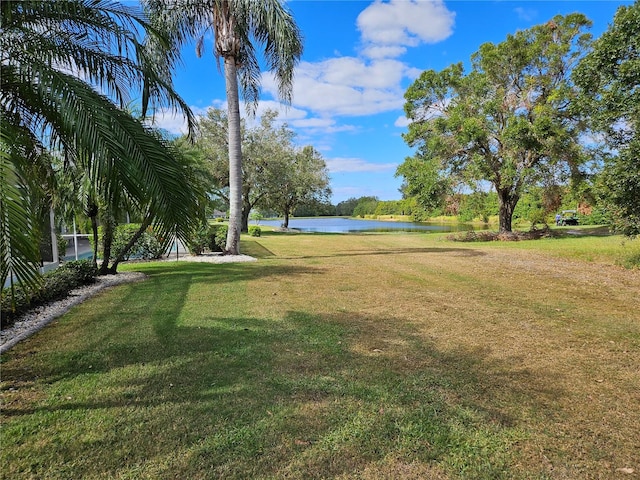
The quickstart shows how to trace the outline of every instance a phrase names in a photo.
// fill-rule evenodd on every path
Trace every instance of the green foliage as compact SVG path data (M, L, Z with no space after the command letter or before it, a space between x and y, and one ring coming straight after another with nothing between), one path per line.
M353 216L353 212L359 201L358 198L353 197L341 202L336 205L335 214L339 216Z
M160 259L166 250L166 246L157 236L152 227L148 227L137 240L124 256L125 261L133 258L147 260ZM128 243L141 227L141 224L133 223L129 223L116 226L113 236L110 260L114 260L121 254ZM98 227L99 251L103 250L104 232L104 227ZM89 241L93 249L94 243L93 236L89 236Z
M431 211L444 206L444 200L447 194L451 194L451 180L442 175L439 169L439 164L435 159L419 156L407 158L396 170L396 176L402 176L404 179L402 190L405 195L410 197L414 197L422 208L427 211Z
M376 215L411 215L412 211L412 201L405 199L401 200L391 201L381 201L377 203L376 209L374 213Z
M3 289L0 304L2 323L2 329L11 324L16 318L30 309L49 302L65 298L71 290L77 287L93 283L97 274L97 268L91 260L79 260L64 263L56 269L45 273L42 277L43 282L38 288L30 289L19 285L14 287L14 295L12 296L9 288Z
M472 57L472 71L466 74L461 63L452 65L439 72L432 70L423 72L405 93L405 111L410 123L404 138L409 145L418 148L418 155L403 162L396 174L405 177L405 195L416 196L425 209L435 208L445 194L446 180L453 186L463 185L475 189L479 181L492 183L500 203L500 231L510 231L513 212L525 188L540 183L553 172L577 171L585 156L578 137L582 126L569 112L570 100L575 92L568 75L573 65L588 47L590 36L581 32L591 24L582 14L572 14L565 16L556 16L550 22L517 32L499 44L485 43Z
M209 237L208 248L213 252L223 252L225 249L228 230L228 225L219 224L215 225L211 225L209 228Z
M330 203L328 199L312 199L301 204L296 207L293 212L293 216L298 217L332 216L336 215L336 207Z
M166 249L165 247L155 235L153 230L150 226L142 234L124 256L125 261L133 258L146 260L157 259L161 258ZM140 228L140 224L131 223L117 226L114 235L111 254L111 259L117 258L132 238Z
M189 252L193 255L201 255L209 245L209 225L204 225L191 234L187 242L186 246Z
M498 200L495 192L484 192L480 191L467 195L462 195L458 215L460 221L467 222L477 219L481 219L484 223L488 223L490 217L498 214Z
M612 222L610 214L605 210L601 208L594 208L589 215L578 214L578 219L579 225L611 225Z
M187 243L187 248L192 255L200 255L207 250L214 252L223 252L225 249L228 226L225 224L216 223L214 224L207 224L202 226L192 234Z
M640 76L640 2L633 4L619 8L609 29L594 43L592 52L585 56L574 71L573 78L580 89L580 95L574 105L576 110L583 114L593 130L604 136L606 147L615 154L604 155L605 167L599 181L598 195L612 217L613 228L628 236L640 235L640 135L640 91L638 87Z
M256 225L251 225L250 227L249 225L248 231L249 235L253 237L260 237L262 231L260 227Z
M71 271L81 284L89 284L94 282L97 274L97 269L93 261L86 259L82 260L76 260L63 263L56 271Z
M532 189L522 195L514 211L513 216L514 220L522 220L530 222L532 226L539 224L546 224L547 213L544 209L540 189Z
M360 197L358 202L354 209L353 214L354 217L359 217L363 218L367 215L374 215L379 201L378 197L368 197Z
M329 185L329 173L324 158L313 146L306 146L301 149L289 148L289 153L284 152L279 157L279 161L274 170L275 175L273 185L266 197L266 204L275 211L284 216L284 226L288 228L288 219L298 206L308 204L314 204L319 205L328 203L331 192Z

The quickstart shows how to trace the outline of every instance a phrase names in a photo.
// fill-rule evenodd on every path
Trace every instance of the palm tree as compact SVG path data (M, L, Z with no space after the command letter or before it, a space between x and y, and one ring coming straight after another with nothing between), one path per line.
M172 158L166 142L142 122L126 111L126 106L134 96L140 98L143 115L165 105L185 114L190 128L194 123L190 110L174 90L169 76L152 61L151 53L137 32L142 32L159 43L166 42L147 20L143 12L110 0L74 0L44 2L40 0L15 0L0 3L0 104L2 109L0 121L0 256L2 261L0 280L5 281L8 276L16 277L20 283L33 286L37 283L37 222L28 205L30 191L43 181L30 167L46 154L60 155L67 166L81 169L108 203L113 202L119 194L143 210L153 209L158 226L168 232L175 230L184 239L195 223L193 212L198 201L197 194L189 188L181 165Z
M144 4L155 23L172 36L173 49L171 53L162 53L157 59L164 60L167 71L174 67L178 60L181 47L193 38L197 38L196 52L200 57L203 52L205 33L212 31L214 39L214 53L217 59L223 60L228 108L230 217L226 248L227 254L240 254L239 242L242 225L242 164L239 98L239 86L251 114L255 111L259 99L260 69L254 46L256 42L264 45L264 56L268 66L274 73L279 85L279 95L283 101L290 102L294 69L302 53L302 36L291 14L284 6L282 0L185 0L178 2L170 0L145 0Z

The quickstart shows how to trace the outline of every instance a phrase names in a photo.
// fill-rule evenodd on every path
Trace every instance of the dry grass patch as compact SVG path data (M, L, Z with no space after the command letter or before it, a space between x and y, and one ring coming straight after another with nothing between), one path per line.
M221 265L163 263L136 265L151 277L147 282L116 288L84 304L3 357L3 448L0 467L13 478L447 478L515 479L612 478L622 475L633 478L639 471L640 376L640 272L615 267L613 260L599 263L577 260L555 244L517 242L517 246L451 243L436 235L266 235L243 244L244 253L261 257L255 264ZM612 259L616 252L604 254L594 242L593 258Z

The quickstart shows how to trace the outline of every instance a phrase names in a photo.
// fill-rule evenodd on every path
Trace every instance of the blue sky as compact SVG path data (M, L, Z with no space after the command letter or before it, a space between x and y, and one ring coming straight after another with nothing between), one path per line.
M351 197L376 196L382 200L401 199L399 188L403 179L394 176L397 166L414 153L400 137L406 130L406 120L403 114L403 92L424 69L440 70L453 63L462 62L468 67L471 55L485 42L500 43L510 33L546 22L556 14L583 13L594 22L591 32L596 38L606 30L619 6L633 3L617 1L467 1L395 0L386 1L332 0L289 0L288 5L304 35L304 53L296 72L292 104L287 108L277 102L275 84L267 71L263 76L261 102L258 113L267 109L278 109L281 118L297 133L296 141L300 146L311 145L321 152L329 167L334 204ZM183 50L183 66L177 70L174 79L177 90L196 114L204 114L208 107L226 108L224 82L209 43L205 56L196 58L194 44ZM184 130L183 119L159 116L156 123L174 134Z

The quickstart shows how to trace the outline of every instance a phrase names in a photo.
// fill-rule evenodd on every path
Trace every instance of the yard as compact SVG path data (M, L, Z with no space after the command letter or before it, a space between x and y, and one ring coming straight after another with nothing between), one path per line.
M621 237L583 237L506 243L457 243L435 234L305 235L267 233L263 237L243 240L243 253L257 257L259 262L236 264L165 262L130 264L123 268L145 272L147 281L115 287L89 300L2 356L2 444L0 468L5 478L90 479L192 479L229 478L450 479L546 479L639 478L640 471L640 272L615 265L620 256L640 251L639 241L623 242Z

